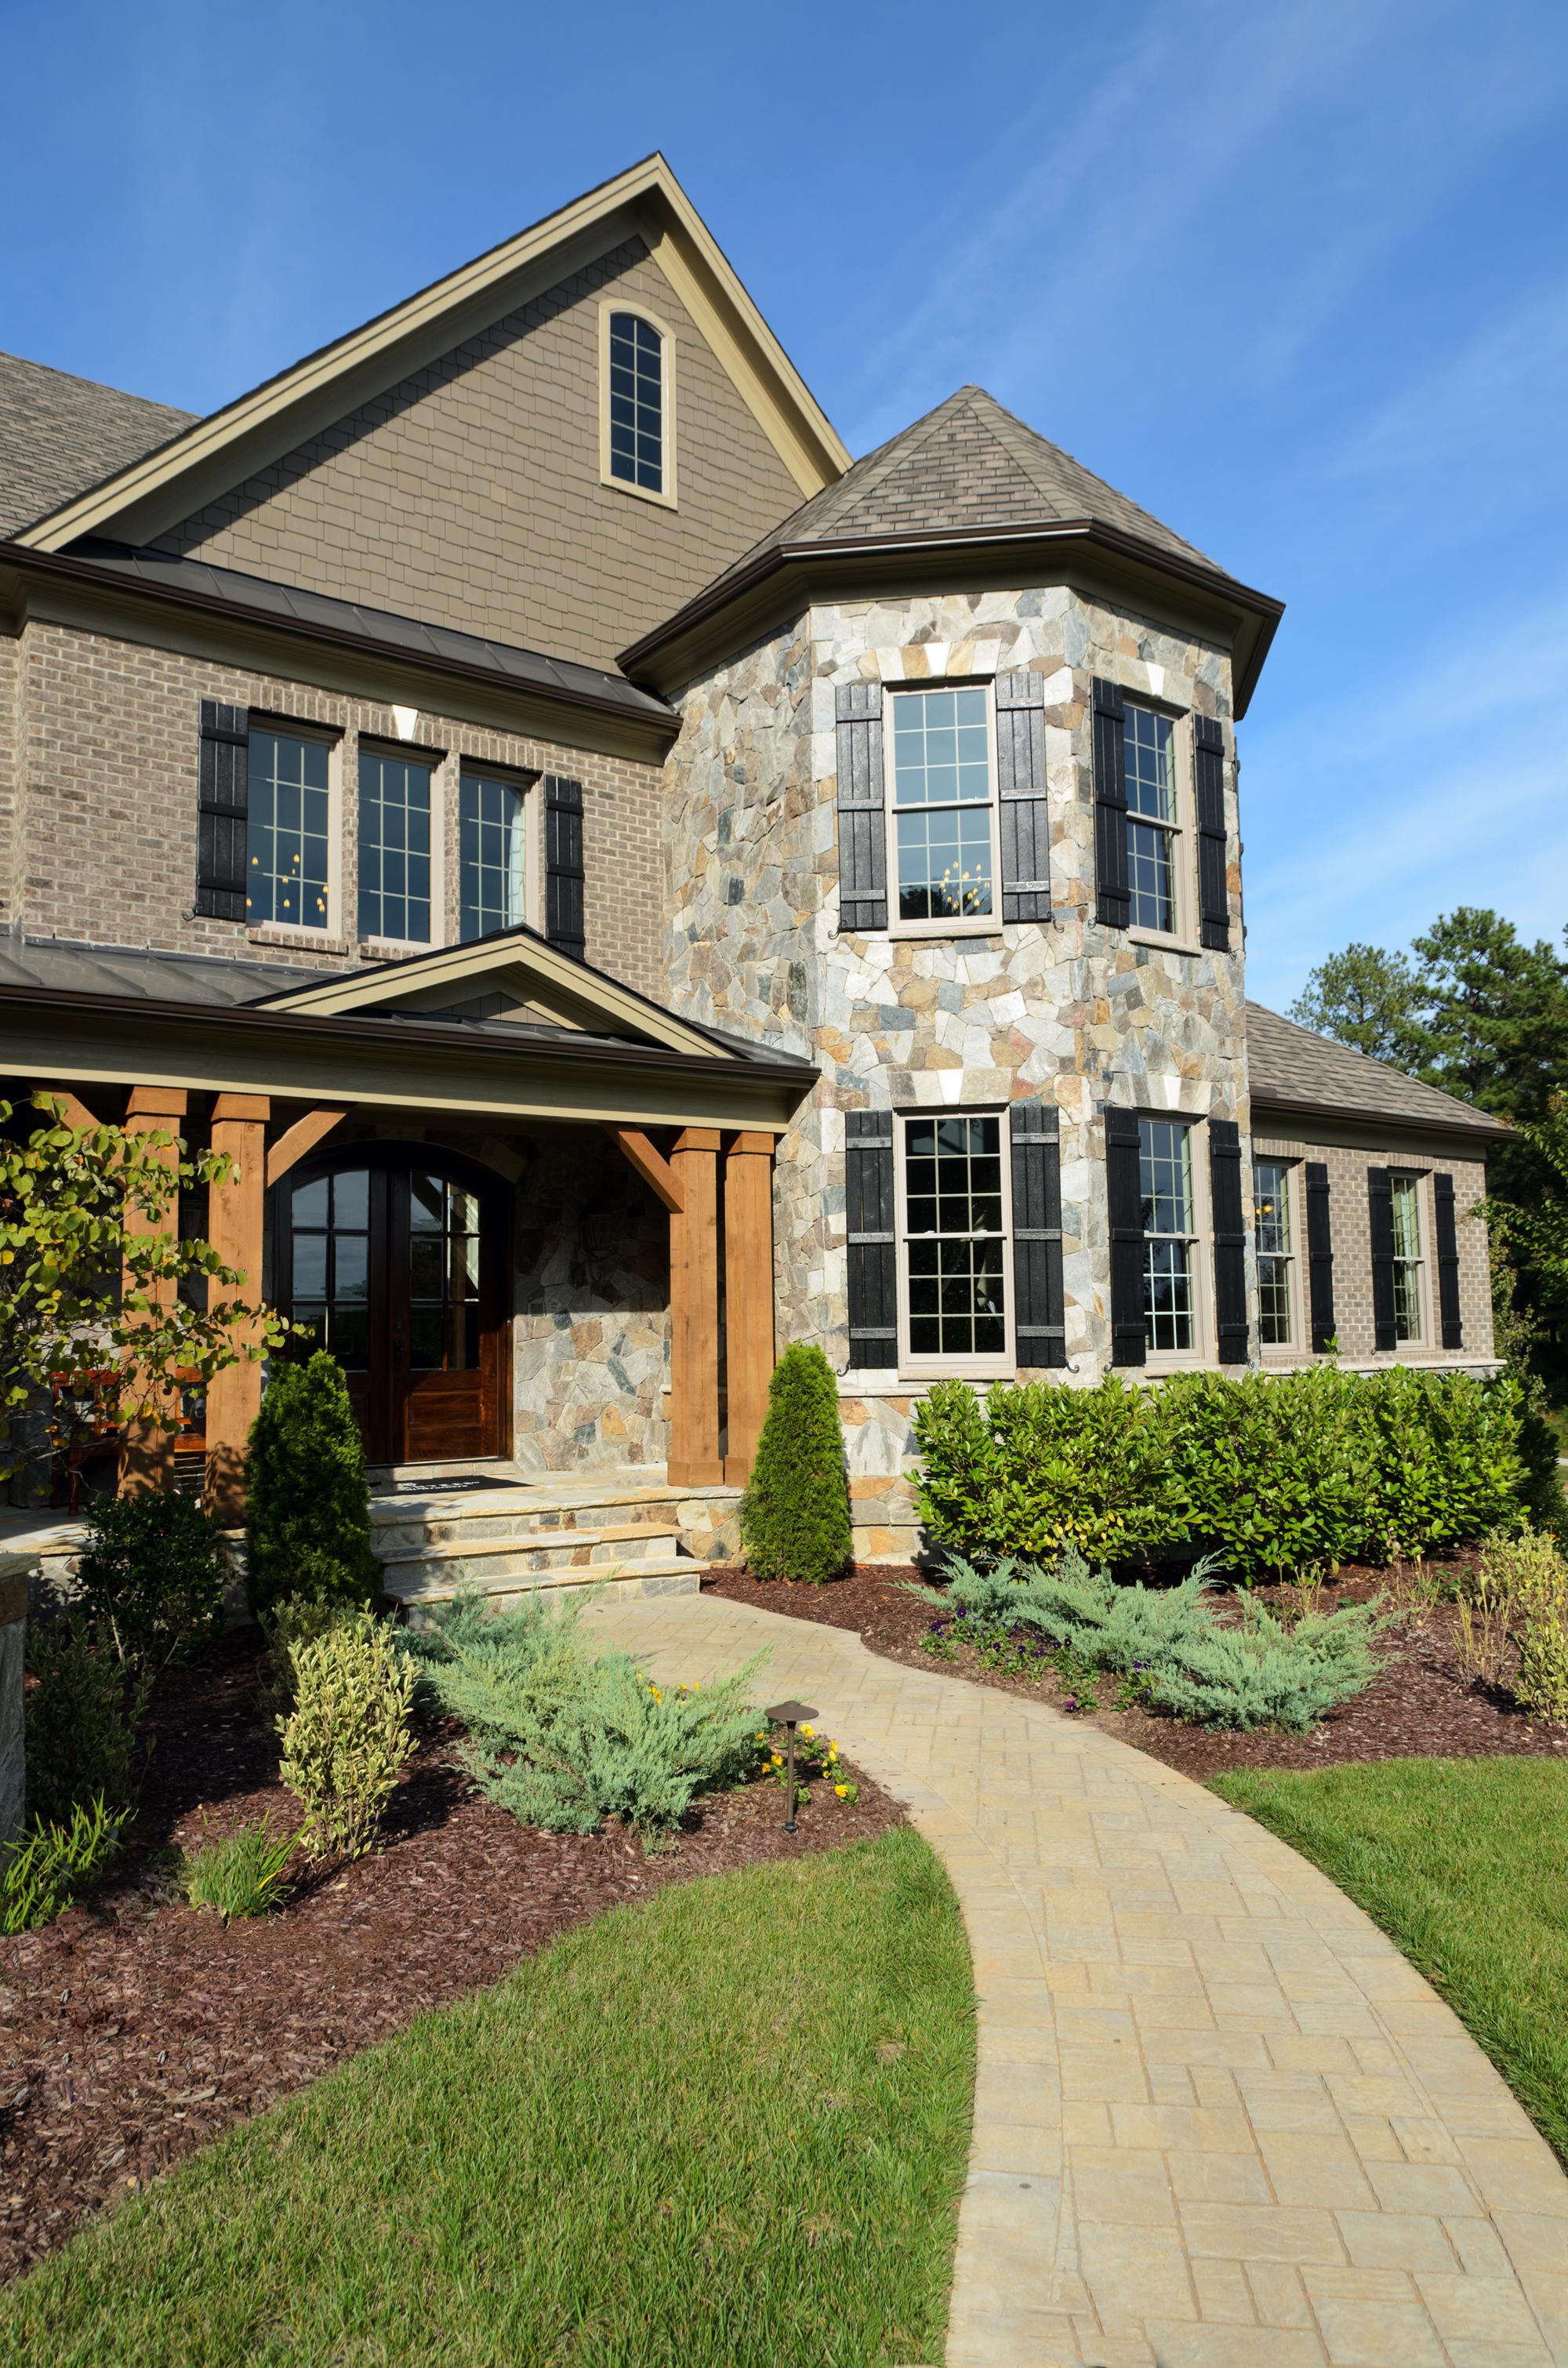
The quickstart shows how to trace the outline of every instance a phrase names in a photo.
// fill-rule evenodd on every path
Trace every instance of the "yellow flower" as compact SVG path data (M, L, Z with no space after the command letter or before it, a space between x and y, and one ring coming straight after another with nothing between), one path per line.
M814 1730L811 1725L804 1725L801 1730L803 1736L810 1738L813 1736Z
M836 1796L843 1800L846 1796L847 1787L846 1783L840 1782L834 1787Z

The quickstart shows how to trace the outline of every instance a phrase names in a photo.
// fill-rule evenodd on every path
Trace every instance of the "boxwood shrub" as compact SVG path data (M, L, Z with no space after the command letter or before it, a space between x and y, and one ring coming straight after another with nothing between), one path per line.
M982 1561L1011 1555L1040 1563L1073 1547L1091 1560L1113 1562L1183 1550L1217 1553L1229 1573L1249 1583L1275 1573L1444 1549L1524 1520L1527 1472L1519 1440L1524 1410L1518 1382L1397 1368L1362 1375L1328 1365L1288 1375L1190 1373L1132 1387L1115 1375L1087 1390L1045 1383L994 1386L983 1397L963 1382L940 1382L915 1409L916 1499L932 1541Z

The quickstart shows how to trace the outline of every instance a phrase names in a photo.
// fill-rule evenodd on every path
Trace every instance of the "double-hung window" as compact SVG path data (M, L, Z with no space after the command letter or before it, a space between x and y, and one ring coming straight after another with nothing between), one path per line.
M1127 814L1127 871L1131 902L1131 927L1166 935L1180 933L1179 801L1177 785L1176 725L1170 717L1127 701L1124 711L1123 735Z
M998 926L996 816L988 693L981 687L896 691L891 698L892 730L888 734L890 869L896 885L896 925L949 932L962 925Z
M1150 1353L1191 1353L1199 1344L1199 1236L1196 1224L1191 1122L1175 1119L1140 1118L1140 1182L1144 1238L1143 1298L1145 1344Z
M330 877L332 845L331 748L324 740L257 723L249 730L245 892L246 918L252 927L273 925L324 930L330 926Z
M1290 1346L1294 1337L1294 1244L1289 1163L1275 1159L1255 1159L1253 1173L1259 1301L1260 1341L1266 1347Z
M1008 1277L1008 1197L1004 1121L999 1114L908 1116L901 1120L900 1246L906 1345L911 1362L934 1369L1001 1369L1011 1352Z
M466 942L497 930L517 927L526 920L528 804L524 788L517 782L476 770L464 769L460 780L459 812L460 938Z
M1393 1262L1392 1270L1395 1336L1400 1342L1419 1342L1423 1336L1422 1256L1420 1217L1420 1182L1417 1175L1395 1173L1391 1176Z
M361 938L407 944L429 944L432 940L432 768L430 760L375 752L361 745L358 759L358 928Z

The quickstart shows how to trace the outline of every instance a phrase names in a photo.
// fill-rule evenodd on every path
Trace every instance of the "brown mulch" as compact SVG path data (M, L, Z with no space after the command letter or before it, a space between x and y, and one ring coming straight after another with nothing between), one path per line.
M453 1757L460 1730L432 1720L388 1815L385 1846L373 1856L307 1879L280 1913L228 1927L176 1897L173 1851L268 1815L281 1827L297 1823L296 1804L277 1781L277 1743L258 1702L255 1631L222 1640L196 1667L165 1679L149 1718L153 1737L135 1846L119 1874L48 1929L0 1942L0 2276L15 2275L119 2194L144 2184L233 2123L264 2109L429 2010L497 1979L550 1940L613 1905L644 1899L669 1884L879 1835L902 1819L900 1805L858 1770L858 1801L846 1804L819 1782L789 1837L780 1788L757 1782L697 1803L673 1848L651 1857L619 1828L587 1838L528 1829L476 1795Z
M1445 1601L1422 1613L1407 1612L1384 1642L1385 1668L1367 1691L1340 1706L1306 1736L1263 1729L1245 1733L1191 1726L1167 1713L1140 1707L1074 1713L1201 1782L1233 1769L1313 1767L1417 1755L1475 1757L1503 1754L1568 1756L1568 1728L1527 1718L1507 1692L1473 1683L1460 1667L1454 1650L1455 1607ZM1063 1709L1073 1691L1052 1669L1042 1677L1010 1675L984 1667L971 1645L955 1644L949 1659L929 1653L921 1643L941 1613L904 1590L924 1574L904 1565L862 1565L845 1580L821 1587L760 1582L736 1567L712 1572L702 1581L705 1591L795 1617L858 1631L869 1649L892 1660L1034 1697ZM1346 1565L1323 1596L1324 1609L1399 1590L1401 1573ZM1258 1599L1276 1609L1294 1589L1257 1588ZM1118 1680L1109 1675L1096 1681L1102 1702L1113 1697ZM1471 1556L1437 1567L1457 1576Z

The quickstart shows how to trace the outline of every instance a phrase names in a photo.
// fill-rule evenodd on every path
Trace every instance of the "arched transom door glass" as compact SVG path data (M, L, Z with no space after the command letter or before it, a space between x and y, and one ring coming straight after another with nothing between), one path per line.
M494 1455L501 1451L503 1327L501 1296L504 1192L496 1181L466 1162L377 1144L303 1169L280 1188L278 1297L285 1312L313 1334L300 1353L323 1346L341 1363L372 1462L443 1461Z

